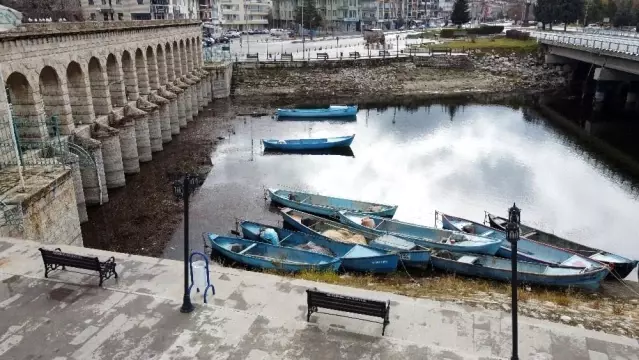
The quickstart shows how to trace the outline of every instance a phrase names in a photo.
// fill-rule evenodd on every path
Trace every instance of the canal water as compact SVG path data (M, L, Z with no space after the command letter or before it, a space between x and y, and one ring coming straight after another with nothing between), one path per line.
M278 121L270 117L237 117L212 156L213 169L192 201L190 223L192 249L202 249L201 233L207 231L224 234L235 228L235 219L247 219L274 224L281 220L275 208L265 201L264 189L283 187L349 198L400 205L395 219L433 226L435 210L479 221L484 220L484 210L504 215L514 201L522 210L522 222L586 244L639 259L639 244L634 226L639 212L638 191L631 180L622 177L530 109L487 105L447 106L435 105L410 110L401 108L361 109L354 121ZM341 136L356 134L350 153L327 155L291 155L263 154L260 138L295 138ZM182 259L182 224L175 232L164 254L168 258Z

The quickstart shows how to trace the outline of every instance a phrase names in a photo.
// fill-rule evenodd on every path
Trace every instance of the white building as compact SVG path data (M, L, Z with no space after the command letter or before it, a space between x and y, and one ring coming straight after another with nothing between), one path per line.
M265 29L268 25L268 15L270 7L269 1L265 0L216 0L219 5L219 20L220 24L224 29L228 30L232 29L237 30Z
M361 13L359 0L312 0L325 22L320 26L322 31L356 31L361 17ZM275 26L282 28L294 28L296 9L301 8L303 0L273 0L273 15Z

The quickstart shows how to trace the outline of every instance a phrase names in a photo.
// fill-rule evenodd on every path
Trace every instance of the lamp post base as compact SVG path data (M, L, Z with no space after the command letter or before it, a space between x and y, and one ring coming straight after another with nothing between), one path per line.
M180 312L183 313L190 313L194 310L194 306L191 302L190 296L185 294L183 299L183 303L180 309Z

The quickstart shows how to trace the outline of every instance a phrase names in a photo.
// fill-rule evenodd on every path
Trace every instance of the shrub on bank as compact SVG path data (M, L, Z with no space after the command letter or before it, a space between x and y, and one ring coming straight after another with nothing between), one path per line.
M461 29L457 29L449 28L440 30L440 37L445 38L449 38L462 37L470 35L480 36L483 35L491 35L500 34L504 30L504 26L481 26L477 28Z
M514 39L519 40L529 40L530 38L530 33L513 29L506 31L506 38Z

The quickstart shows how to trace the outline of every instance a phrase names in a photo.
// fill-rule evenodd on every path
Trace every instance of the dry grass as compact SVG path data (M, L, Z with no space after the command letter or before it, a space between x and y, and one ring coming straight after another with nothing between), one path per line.
M453 49L470 50L478 49L485 50L494 50L497 52L529 53L537 51L538 47L538 43L535 39L527 40L519 40L502 37L503 38L480 38L464 40L455 40L447 41L441 44L433 45L423 45L434 49L449 48Z

